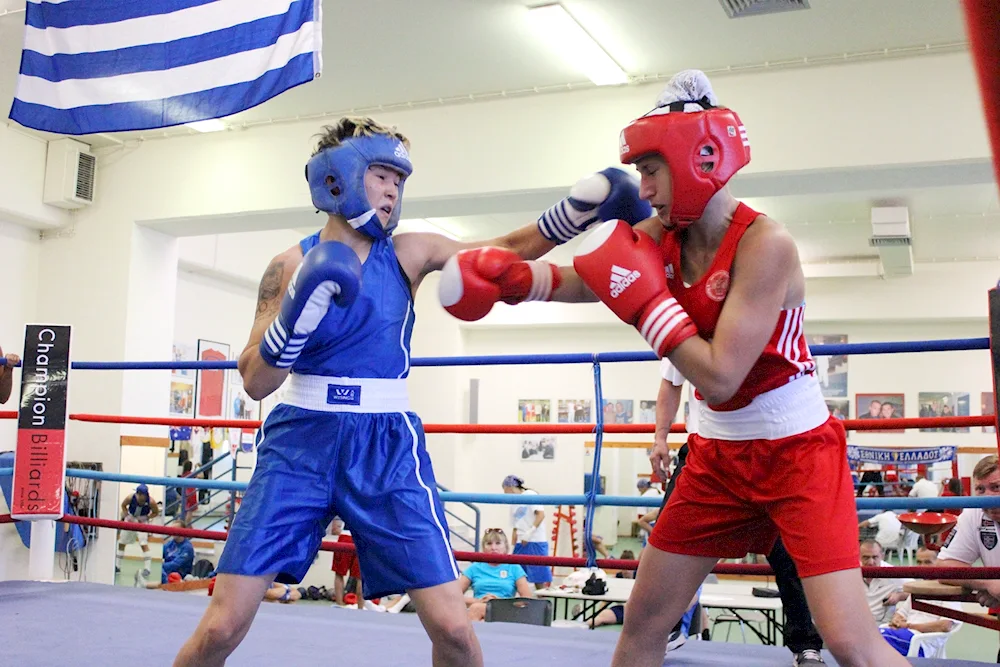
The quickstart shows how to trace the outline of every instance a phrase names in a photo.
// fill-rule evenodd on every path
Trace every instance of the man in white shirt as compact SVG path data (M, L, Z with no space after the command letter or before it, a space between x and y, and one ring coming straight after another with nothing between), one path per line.
M638 512L637 519L641 519L650 512L659 508L662 501L662 492L657 488L652 486L649 480L645 478L640 478L637 482L636 486L640 493L640 497L650 497L650 506L637 508ZM641 548L645 548L647 543L649 533L644 529L640 528L639 535Z
M910 597L898 604L888 626L879 629L887 641L903 655L907 655L914 635L921 633L931 633L950 632L955 624L949 619L936 615L920 611L913 611ZM932 567L937 565L937 555L931 550L921 547L916 554L918 566ZM945 602L934 603L952 609L961 610L961 602ZM920 657L924 655L921 649ZM945 639L938 640L943 643Z
M1000 534L997 523L1000 519L1000 507L981 509L965 509L959 517L955 527L948 537L939 555L938 565L945 567L968 567L981 560L985 567L1000 567ZM996 455L989 455L980 460L973 470L972 479L973 494L977 496L1000 496L1000 464ZM961 586L976 593L981 604L988 607L1000 607L1000 580L944 580L945 583Z
M881 547L882 551L893 548L898 548L900 540L902 525L897 515L891 511L885 511L870 518L864 521L859 524L859 529L871 527L877 528L877 533L875 539Z
M940 490L937 484L927 479L922 475L918 475L917 480L913 485L908 495L910 497L927 498L940 496Z
M866 588L866 595L871 613L878 623L888 622L893 616L895 605L908 598L908 594L903 591L903 580L888 578L862 578ZM891 567L892 565L883 560L882 546L875 540L866 540L860 544L860 560L862 567Z

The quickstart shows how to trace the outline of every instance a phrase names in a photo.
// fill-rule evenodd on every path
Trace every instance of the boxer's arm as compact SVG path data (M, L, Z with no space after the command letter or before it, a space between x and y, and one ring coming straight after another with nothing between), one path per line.
M780 313L787 298L791 280L800 269L797 249L791 236L773 224L758 224L748 230L741 241L733 264L731 286L711 342L696 336L687 339L667 355L670 361L705 397L710 404L723 403L731 398L740 387L772 336Z
M995 582L991 580L958 579L960 580L939 579L938 581L943 584L958 586L966 589L975 591L982 590L987 590L990 584ZM934 566L941 567L970 567L971 563L950 559L941 559L936 562Z
M244 388L248 395L255 400L261 400L282 385L291 368L276 368L266 363L260 355L260 343L265 333L280 311L283 297L296 268L302 262L302 253L300 247L296 246L273 258L260 282L256 312L248 342L238 361L238 368L243 380Z

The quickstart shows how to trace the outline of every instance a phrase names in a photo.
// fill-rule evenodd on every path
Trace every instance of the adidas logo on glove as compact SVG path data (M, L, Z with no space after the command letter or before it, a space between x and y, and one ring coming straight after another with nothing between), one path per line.
M616 298L637 280L642 276L638 270L631 270L615 265L611 267L610 284L610 293L612 298Z

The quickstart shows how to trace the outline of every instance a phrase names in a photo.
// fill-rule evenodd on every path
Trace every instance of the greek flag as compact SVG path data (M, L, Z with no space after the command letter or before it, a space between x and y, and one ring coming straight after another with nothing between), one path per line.
M316 78L321 74L321 0L27 0L25 34L19 77L10 118L24 126L56 133L73 135L159 128L226 116L254 107L286 90Z

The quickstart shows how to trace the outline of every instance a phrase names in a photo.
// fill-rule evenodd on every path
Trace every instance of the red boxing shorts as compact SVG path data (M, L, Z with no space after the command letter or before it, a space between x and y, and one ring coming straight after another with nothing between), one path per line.
M660 519L649 537L649 543L660 550L678 554L722 558L742 558L748 553L768 554L779 534L803 578L859 567L859 535L854 491L846 451L846 434L840 421L832 418L811 431L780 439L740 441L709 439L691 434L686 464Z
M332 570L337 574L343 576L352 576L357 578L361 578L359 563L355 552L345 552L337 551L333 553ZM342 543L353 544L352 536L342 533L338 537L338 543Z

